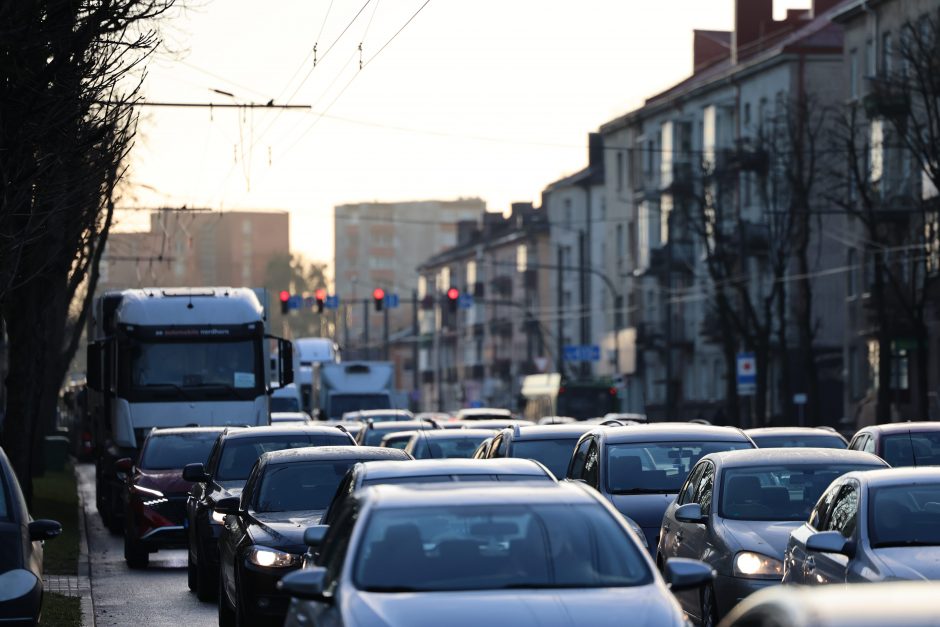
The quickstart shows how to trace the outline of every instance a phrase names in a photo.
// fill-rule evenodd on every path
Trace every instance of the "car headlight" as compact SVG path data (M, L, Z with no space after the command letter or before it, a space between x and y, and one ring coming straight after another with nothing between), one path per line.
M246 556L249 562L258 566L269 568L285 568L294 566L300 563L300 556L295 555L267 547L257 546L253 546L249 548Z
M144 487L137 485L133 485L131 489L136 493L143 497L154 497L161 498L165 495L160 491Z
M757 553L745 551L738 553L735 557L733 567L734 576L756 579L782 579L783 575L783 564L780 560Z
M224 514L215 510L211 510L211 518L212 522L219 524L224 524L226 514Z

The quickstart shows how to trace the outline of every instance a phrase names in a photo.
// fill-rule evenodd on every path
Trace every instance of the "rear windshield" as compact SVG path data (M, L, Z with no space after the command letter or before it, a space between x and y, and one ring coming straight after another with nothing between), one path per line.
M361 486L365 487L377 485L402 484L421 484L455 482L489 482L542 481L551 480L547 475L487 474L474 474L461 475L432 475L365 479Z
M934 432L907 433L885 436L883 440L883 458L893 467L927 466L940 465L940 431Z
M206 463L209 454L219 434L218 432L194 432L183 434L151 435L148 439L141 454L138 465L141 469L150 470L161 470L180 469L191 463Z
M616 444L608 446L607 462L608 490L614 494L674 494L678 493L690 470L703 456L712 453L753 448L750 442L735 441L695 442L663 442Z
M491 436L486 435L464 436L456 435L452 438L438 438L430 439L417 438L412 455L417 459L471 458L481 442Z
M346 413L372 409L391 409L390 399L388 395L334 395L330 397L330 416L339 417Z
M552 440L526 440L513 442L511 450L511 457L518 458L531 459L542 463L557 477L565 477L571 457L577 443L578 437L564 439Z
M235 438L224 441L221 457L214 478L219 481L246 481L254 464L263 453L280 450L316 446L339 446L352 444L348 436L337 430L337 434L299 434L260 436L253 438Z
M270 397L270 412L293 412L300 411L300 406L297 398L289 397Z
M756 445L760 448L817 448L846 449L847 445L841 438L834 435L802 435L798 436L782 435L767 435L763 436L751 436Z
M373 428L369 429L365 429L364 432L359 434L360 444L367 446L379 446L384 437L396 431L402 431L406 429L384 428ZM422 427L405 427L409 430L417 430ZM426 428L430 428L433 426L427 423Z
M359 460L339 460L298 462L270 465L265 469L255 501L255 511L260 512L327 510L341 481L348 469Z

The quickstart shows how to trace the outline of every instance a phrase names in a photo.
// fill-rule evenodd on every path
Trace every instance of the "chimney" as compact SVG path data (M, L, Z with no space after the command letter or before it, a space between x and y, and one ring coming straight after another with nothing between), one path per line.
M603 167L604 150L602 134L593 132L589 134L589 167L592 169L596 167L599 168Z
M694 71L697 72L717 61L728 57L730 53L731 32L722 31L693 30L694 62Z
M737 63L742 49L761 38L767 27L773 23L773 0L735 0L735 29L732 39L732 61Z
M817 17L841 3L843 0L813 0L812 11L812 16Z

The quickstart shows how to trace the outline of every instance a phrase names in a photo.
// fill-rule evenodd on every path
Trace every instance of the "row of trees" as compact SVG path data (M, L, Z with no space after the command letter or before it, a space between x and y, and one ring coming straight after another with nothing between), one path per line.
M815 277L828 272L819 268L820 249L830 245L822 231L832 226L859 248L858 266L841 269L862 276L874 315L873 335L877 347L876 416L879 423L891 420L894 341L900 336L916 340L916 418L928 417L929 319L940 271L940 227L936 191L940 186L940 18L933 13L905 27L898 52L899 68L871 81L864 101L829 106L806 94L779 103L775 113L762 120L755 137L722 154L707 155L690 184L675 186L676 202L685 210L675 217L703 254L710 307L719 326L728 372L735 372L737 353L743 348L755 353L758 375L754 410L759 423L769 419L770 365L778 366L780 398L790 399L795 389L791 373L802 372L800 391L807 393L807 418L810 424L821 423L818 332L820 328ZM755 182L761 219L747 220L740 208L740 182L748 176ZM741 408L733 376L727 378L727 413L738 417ZM787 401L785 418L793 424L793 407Z
M79 342L97 282L97 270L113 219L115 202L127 171L127 156L135 138L137 115L132 105L139 97L145 62L159 44L157 21L172 8L174 0L31 0L0 3L0 311L9 342L6 408L0 440L27 494L31 495L31 476L41 471L38 452L47 429L55 419L57 393Z

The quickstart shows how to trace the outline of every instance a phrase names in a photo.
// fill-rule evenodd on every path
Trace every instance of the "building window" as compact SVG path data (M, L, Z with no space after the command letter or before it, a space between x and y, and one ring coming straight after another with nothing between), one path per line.
M892 390L905 391L910 389L909 372L909 354L908 350L895 348L892 352Z
M624 255L624 250L623 227L620 223L616 227L616 246L617 256L618 260L623 259Z
M572 226L572 203L570 199L566 198L564 201L564 223L566 227L570 229Z
M623 152L617 152L616 174L617 190L622 192L624 185L624 156Z
M857 271L856 267L857 259L857 254L855 249L849 249L847 255L847 295L850 297L854 296L858 293L857 278Z
M880 182L884 174L884 124L882 119L878 118L871 121L870 134L870 182L875 183Z
M891 33L884 33L882 41L882 48L881 52L882 56L882 71L885 76L889 76L893 70L893 50Z
M751 124L751 107L750 103L745 103L743 111L743 125L745 128L749 128Z
M872 77L876 75L876 63L874 41L870 38L866 43L866 56L865 60L866 72L866 76Z
M852 99L857 99L859 96L859 66L858 53L857 49L852 49L850 53L850 59L849 70L850 74L849 78L850 84L850 94Z

